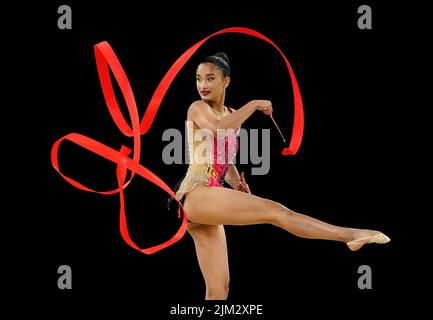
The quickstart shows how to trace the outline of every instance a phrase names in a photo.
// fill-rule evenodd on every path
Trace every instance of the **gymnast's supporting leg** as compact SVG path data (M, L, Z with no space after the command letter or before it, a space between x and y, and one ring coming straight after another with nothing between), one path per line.
M227 299L229 287L229 272L226 239L223 225L200 225L192 223L188 223L188 230L194 241L197 256L200 268L204 277L206 286L206 300L223 300Z

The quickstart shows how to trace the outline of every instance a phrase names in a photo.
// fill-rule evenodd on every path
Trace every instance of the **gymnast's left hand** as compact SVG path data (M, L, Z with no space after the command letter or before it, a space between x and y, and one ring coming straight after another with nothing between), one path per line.
M240 176L240 180L236 186L236 190L250 194L251 194L249 187L245 180L244 173L243 171Z

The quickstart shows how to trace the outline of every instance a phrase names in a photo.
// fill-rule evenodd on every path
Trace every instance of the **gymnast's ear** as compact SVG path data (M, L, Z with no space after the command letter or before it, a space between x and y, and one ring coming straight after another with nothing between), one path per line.
M227 88L229 86L230 82L230 77L225 77L224 80L224 87Z

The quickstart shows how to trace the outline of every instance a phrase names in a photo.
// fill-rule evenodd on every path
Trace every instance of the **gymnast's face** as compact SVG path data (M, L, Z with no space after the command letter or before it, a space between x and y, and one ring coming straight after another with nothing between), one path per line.
M224 77L223 73L217 66L212 63L206 62L208 63L202 63L198 66L196 74L196 84L198 92L203 100L210 101L214 101L222 98L226 88L229 82L229 77Z

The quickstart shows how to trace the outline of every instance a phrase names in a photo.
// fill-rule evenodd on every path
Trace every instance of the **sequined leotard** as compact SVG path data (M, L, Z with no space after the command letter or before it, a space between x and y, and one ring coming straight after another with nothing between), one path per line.
M221 130L215 137L209 129L201 129L194 126L192 121L187 121L187 127L189 126L187 137L188 144L189 166L185 176L175 188L176 196L183 202L185 195L200 185L222 187L226 172L230 163L234 163L235 157L238 150L238 142L237 137L240 130ZM219 119L223 117L214 112ZM233 112L229 107L229 113Z

